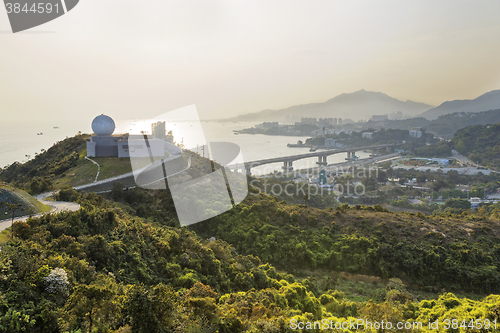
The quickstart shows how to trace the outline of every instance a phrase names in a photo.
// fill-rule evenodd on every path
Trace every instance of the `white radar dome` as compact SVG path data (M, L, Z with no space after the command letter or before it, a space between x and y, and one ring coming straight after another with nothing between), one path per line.
M93 121L91 125L93 131L96 135L101 136L107 136L112 135L115 129L115 123L111 117L102 114L102 115L97 116Z

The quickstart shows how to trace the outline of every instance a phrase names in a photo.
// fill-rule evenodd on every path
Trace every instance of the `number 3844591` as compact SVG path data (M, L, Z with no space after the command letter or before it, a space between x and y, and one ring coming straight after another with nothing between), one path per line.
M51 12L59 13L60 8L58 3L55 4L39 2L41 3L34 3L30 5L26 3L23 4L19 3L5 3L6 8L8 14L15 13L35 13L39 14L44 13L53 13Z

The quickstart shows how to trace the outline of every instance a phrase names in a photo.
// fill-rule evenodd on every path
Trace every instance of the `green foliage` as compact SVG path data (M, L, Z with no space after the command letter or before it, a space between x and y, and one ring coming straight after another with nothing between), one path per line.
M485 220L478 221L474 216L430 216L409 213L395 214L371 207L353 209L345 204L332 211L320 210L305 206L290 206L266 196L249 198L235 209L220 216L190 227L196 232L207 237L214 236L235 245L236 251L243 254L257 256L281 269L294 273L318 268L384 277L398 277L415 284L488 293L500 286L500 275L497 269L500 265L500 259L496 256L500 243L496 235L500 229ZM468 232L463 223L473 223L467 226Z
M466 199L449 199L445 201L444 208L449 208L447 207L453 208L457 208L462 210L466 210L471 208L471 203Z
M438 157L447 157L451 155L451 150L449 142L445 141L441 141L433 145L425 146L419 148L414 151L415 155L421 157L427 157L431 158Z
M67 171L76 166L79 160L81 152L85 149L85 144L88 136L79 134L77 136L69 138L57 143L46 151L43 149L41 154L36 154L34 158L23 164L17 162L5 167L0 170L0 180L8 183L12 183L16 188L25 188L31 194L36 194L48 191L52 189L55 178L62 175Z
M451 142L460 153L469 157L474 163L478 162L480 164L490 168L498 169L500 166L500 147L497 142L500 142L500 123L492 125L480 125L470 126L457 131L451 141Z

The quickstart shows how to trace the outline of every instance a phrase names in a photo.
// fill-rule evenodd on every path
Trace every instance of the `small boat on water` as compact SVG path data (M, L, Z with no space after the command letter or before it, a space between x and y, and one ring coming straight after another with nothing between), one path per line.
M59 128L58 126L56 126L52 128L56 129L60 129Z
M37 133L37 135L43 135L43 133Z

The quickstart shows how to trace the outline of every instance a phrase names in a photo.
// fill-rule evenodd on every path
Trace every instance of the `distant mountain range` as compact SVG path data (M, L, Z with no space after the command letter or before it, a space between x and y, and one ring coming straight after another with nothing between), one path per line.
M367 119L374 115L381 115L401 111L404 117L413 117L418 115L432 107L426 104L409 101L401 101L380 92L373 92L362 90L351 93L345 93L337 96L323 103L313 103L294 106L279 110L272 110L268 109L259 112L242 115L229 119L225 121L246 121L257 122L274 121L283 122L300 121L300 117L333 118L349 118L354 120Z
M404 118L410 118L420 116L432 121L440 116L451 113L462 112L479 112L500 109L500 90L494 90L484 94L472 100L461 100L447 101L436 107L421 103L410 101L401 101L380 92L365 91L363 89L352 93L347 93L341 94L323 103L312 103L293 106L284 109L276 110L267 109L259 112L247 114L224 120L229 121L267 122L271 121L286 122L300 121L301 117L330 118L340 118L358 120L364 119L368 120L374 115L385 115L400 111L402 112Z
M446 114L457 112L476 112L500 109L500 90L494 90L480 96L475 99L471 100L460 100L448 101L443 103L437 107L428 110L422 113L421 116L431 120L436 119L440 116Z

